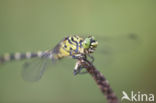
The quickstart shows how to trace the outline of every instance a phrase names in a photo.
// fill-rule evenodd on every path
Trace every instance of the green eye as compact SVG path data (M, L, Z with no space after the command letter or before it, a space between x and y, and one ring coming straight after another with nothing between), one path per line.
M94 37L92 35L91 37L85 38L85 39L82 44L85 49L92 48L96 48L98 44L98 43Z
M86 38L83 43L83 45L82 43L83 47L87 49L88 47L89 49L90 43L90 39L88 38Z

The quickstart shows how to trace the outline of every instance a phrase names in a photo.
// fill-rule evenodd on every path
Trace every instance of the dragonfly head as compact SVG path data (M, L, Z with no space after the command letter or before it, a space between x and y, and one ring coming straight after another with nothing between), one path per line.
M89 53L93 53L94 52L96 47L97 47L98 43L96 39L94 38L96 37L90 36L86 38L85 38L82 44L84 49L86 49Z

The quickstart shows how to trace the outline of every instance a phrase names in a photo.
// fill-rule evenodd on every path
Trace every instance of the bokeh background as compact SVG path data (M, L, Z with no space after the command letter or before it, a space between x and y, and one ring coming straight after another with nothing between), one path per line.
M96 52L94 53L95 61L94 63L98 70L100 70L108 80L120 100L123 90L127 92L129 95L132 90L137 93L139 91L142 93L156 93L155 72L156 74L156 6L156 0L87 0L22 0L0 0L0 55L1 55L7 52L11 53L19 51L20 52L44 50L52 48L64 37L70 35L77 35L86 36L89 34L95 36L99 42L99 45ZM44 74L41 80L33 83L24 81L21 76L21 72L22 64L26 61L20 61L8 63L0 66L0 103L105 103L106 99L100 91L93 79L88 74L84 75L73 76L73 68L75 64L75 60L66 58L55 65L50 66ZM127 103L125 99L124 103Z

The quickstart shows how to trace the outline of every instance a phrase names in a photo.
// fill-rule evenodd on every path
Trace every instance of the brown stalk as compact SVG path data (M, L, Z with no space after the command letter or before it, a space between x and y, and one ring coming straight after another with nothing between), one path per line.
M119 102L116 95L115 94L110 86L108 82L102 74L103 73L100 73L90 61L82 59L79 59L78 61L79 65L80 65L85 68L86 68L86 69L88 72L94 79L96 83L100 89L103 94L105 95L108 102L109 103L119 103Z

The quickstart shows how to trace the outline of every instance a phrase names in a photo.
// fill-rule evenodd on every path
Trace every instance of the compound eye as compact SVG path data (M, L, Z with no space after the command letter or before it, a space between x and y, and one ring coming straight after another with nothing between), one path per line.
M84 43L87 47L88 43L86 40Z

